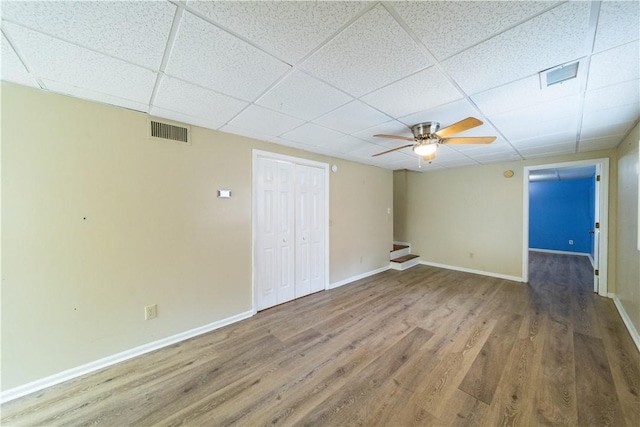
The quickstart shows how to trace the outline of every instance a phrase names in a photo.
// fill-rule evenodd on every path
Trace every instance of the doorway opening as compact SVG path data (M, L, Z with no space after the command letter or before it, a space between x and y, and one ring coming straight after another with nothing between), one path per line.
M593 267L593 291L602 296L607 296L608 214L609 159L593 159L589 160L531 166L525 167L523 175L523 281L529 282L530 249L566 255L582 253L588 256ZM579 224L571 223L568 227L579 227L579 238L573 239L569 238L560 242L556 239L563 234L546 227L553 227L538 216L545 213L543 208L536 206L536 200L532 201L532 192L544 187L544 184L535 184L552 179L558 181L574 179L587 179L590 175L593 179L590 194L592 198L589 208L585 202L584 208L592 211L583 213L588 220L586 224L583 217ZM572 191L571 185L565 185L564 191ZM584 182L579 185L590 185ZM532 231L536 232L532 238Z

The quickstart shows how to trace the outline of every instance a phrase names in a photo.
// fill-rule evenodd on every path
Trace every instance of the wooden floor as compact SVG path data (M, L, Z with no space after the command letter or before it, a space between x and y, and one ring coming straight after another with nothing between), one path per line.
M252 318L181 343L9 403L2 407L2 425L192 425L211 426L234 425L388 425L521 425L640 426L640 356L611 301L593 294L590 264L585 257L531 253L530 285L423 266L404 271L388 271L331 291L323 292L261 312Z

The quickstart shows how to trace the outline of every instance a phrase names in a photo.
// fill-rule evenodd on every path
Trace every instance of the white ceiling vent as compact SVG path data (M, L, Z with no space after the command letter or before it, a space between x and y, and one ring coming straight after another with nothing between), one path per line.
M541 89L576 78L578 75L579 65L579 61L564 64L539 72Z
M165 121L161 121L153 119L149 119L149 138L168 140L185 143L189 143L190 127L186 126L182 126Z

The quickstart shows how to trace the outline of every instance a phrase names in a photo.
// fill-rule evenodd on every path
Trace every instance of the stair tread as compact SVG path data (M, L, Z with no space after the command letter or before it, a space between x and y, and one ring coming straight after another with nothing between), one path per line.
M398 245L394 244L393 247L393 249L389 252L397 251L395 250L400 250L405 249L410 247L408 246L402 245Z
M393 262L402 263L419 257L419 255L411 254L410 254L391 260L391 262Z

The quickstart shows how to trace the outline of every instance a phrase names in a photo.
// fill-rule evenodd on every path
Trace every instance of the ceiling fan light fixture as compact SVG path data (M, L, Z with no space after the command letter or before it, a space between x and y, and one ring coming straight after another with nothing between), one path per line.
M417 155L422 156L429 156L435 153L438 148L438 144L435 142L429 142L425 143L419 144L413 147L413 150Z

